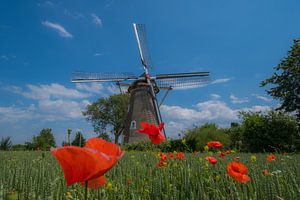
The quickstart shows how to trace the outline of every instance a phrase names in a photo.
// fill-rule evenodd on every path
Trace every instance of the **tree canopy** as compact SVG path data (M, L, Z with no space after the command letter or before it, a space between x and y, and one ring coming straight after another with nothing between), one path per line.
M41 130L39 135L37 136L33 136L32 141L26 143L29 149L33 149L48 150L52 147L55 147L56 145L54 136L52 132L52 129L48 128L45 128Z
M274 69L276 70L271 77L261 82L261 86L265 86L269 84L275 85L272 87L266 92L270 95L281 102L281 106L277 109L282 110L289 112L294 112L298 119L298 123L300 120L300 39L296 39L293 44L291 48L288 52L288 54Z
M12 145L11 138L9 137L4 137L6 138L2 138L0 142L0 150L11 150L12 149Z
M71 144L74 146L78 146L83 147L85 143L86 140L85 139L83 136L83 135L79 130L75 135L75 137Z
M91 122L93 126L95 132L101 136L108 134L113 134L115 139L115 143L118 143L119 136L121 135L124 129L127 116L127 112L129 103L129 94L125 93L116 94L106 98L100 98L95 102L87 106L85 111L83 113L87 120Z

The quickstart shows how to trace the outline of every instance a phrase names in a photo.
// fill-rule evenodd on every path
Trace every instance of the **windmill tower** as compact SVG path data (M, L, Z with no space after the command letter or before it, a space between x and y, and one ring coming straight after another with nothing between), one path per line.
M77 72L73 74L72 82L78 83L89 82L113 82L118 85L121 92L121 87L128 87L128 91L130 94L130 103L128 109L128 116L126 121L123 136L124 134L124 143L131 143L133 142L147 140L146 134L137 133L136 130L140 129L140 122L144 121L150 123L158 125L162 122L162 119L159 107L163 102L170 90L177 88L184 88L195 87L207 83L208 81L209 72L176 73L168 74L158 74L154 76L150 76L149 72L153 67L147 45L145 25L141 24L133 24L135 34L137 41L139 51L144 72L139 77L132 74L124 73L114 74L116 73L89 73ZM156 96L161 90L166 90L165 94L160 104L159 105ZM164 135L166 136L165 130L163 130Z

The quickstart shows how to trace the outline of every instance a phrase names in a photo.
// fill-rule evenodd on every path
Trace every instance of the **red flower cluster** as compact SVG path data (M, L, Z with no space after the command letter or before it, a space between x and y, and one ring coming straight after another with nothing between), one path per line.
M217 163L217 159L215 157L209 156L204 159L206 160L212 164L213 165L215 165Z
M209 141L207 144L208 147L210 147L218 149L222 147L223 146L221 142L217 141Z
M220 152L219 156L222 158L223 158L227 155L223 152Z
M105 184L106 180L104 174L112 168L122 156L124 153L119 146L101 139L97 138L88 139L84 148L73 146L67 146L56 148L51 148L51 152L58 161L64 173L67 183L67 187L75 183L83 183L88 182L88 188L98 188Z
M176 154L176 158L180 160L184 158L185 156L186 155L182 152L177 152Z
M266 159L271 162L276 160L276 156L273 154L269 154Z
M237 181L242 183L246 183L246 182L250 181L250 177L247 175L248 171L248 168L243 164L239 162L229 162L227 166L227 173L233 178Z
M156 165L159 167L163 167L167 165L167 155L161 152L160 151L159 158L160 156L160 160L158 164Z
M162 132L160 131L163 129L164 125L164 123L162 123L158 126L157 126L154 124L149 124L145 122L141 122L141 129L137 130L137 132L145 134L147 134L149 138L153 144L160 144L166 139Z

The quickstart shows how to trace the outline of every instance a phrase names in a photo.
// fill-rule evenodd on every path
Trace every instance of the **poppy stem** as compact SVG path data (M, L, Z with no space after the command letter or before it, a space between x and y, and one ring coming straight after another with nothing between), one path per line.
M86 181L85 184L85 193L84 196L85 194L84 199L87 200L88 198L88 181Z

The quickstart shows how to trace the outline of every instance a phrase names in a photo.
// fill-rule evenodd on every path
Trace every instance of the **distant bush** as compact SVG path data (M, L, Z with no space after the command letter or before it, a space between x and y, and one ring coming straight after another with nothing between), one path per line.
M187 148L187 146L183 144L181 139L168 139L167 141L163 142L159 145L155 145L148 141L138 142L133 143L124 145L123 148L126 150L131 151L129 150L142 151L154 151L171 152L175 151L179 152L182 151L186 151L190 148Z
M216 126L218 125L212 124L205 124L199 127L197 127L197 126L189 130L187 130L184 137L186 140L187 145L194 151L202 151L204 146L206 145L208 141L220 141L225 146L229 146L230 142L230 138L225 129L221 129Z
M286 114L283 112L271 111L267 113L255 112L241 112L240 117L242 121L241 125L236 125L227 130L231 140L231 146L234 146L243 151L257 152L261 152L265 151L267 152L280 151L288 151L288 152L300 150L300 138L299 127L295 118Z

